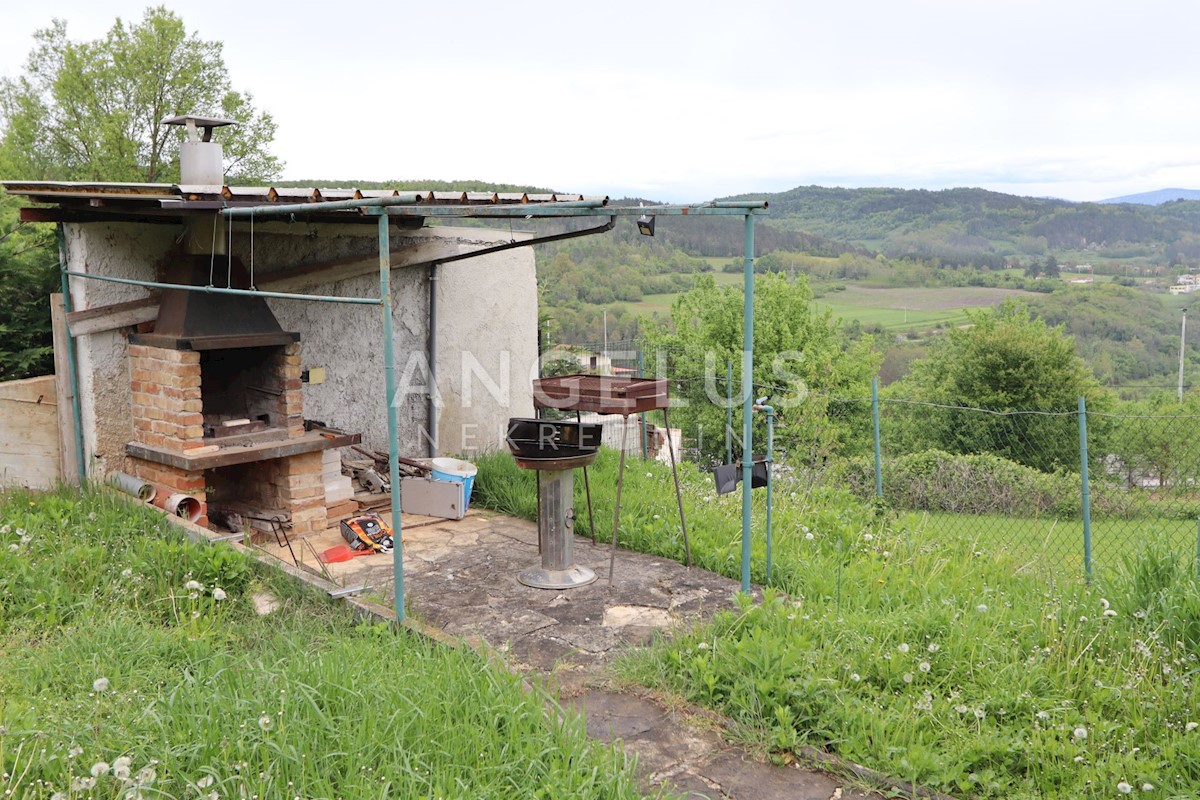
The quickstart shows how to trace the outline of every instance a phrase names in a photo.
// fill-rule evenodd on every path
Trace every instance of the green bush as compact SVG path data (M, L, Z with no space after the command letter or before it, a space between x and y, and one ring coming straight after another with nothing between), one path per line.
M940 511L973 514L1007 514L1030 516L1078 517L1081 513L1079 476L1064 472L1046 473L988 454L958 456L937 449L886 459L883 471L884 498L890 506L907 510ZM874 496L875 486L874 462L869 458L855 458L842 461L836 469L837 476L858 496L868 498Z

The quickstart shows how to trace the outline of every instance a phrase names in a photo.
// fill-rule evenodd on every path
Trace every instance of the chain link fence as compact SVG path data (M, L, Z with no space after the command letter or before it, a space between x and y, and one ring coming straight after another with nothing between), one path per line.
M1017 558L1026 568L1089 574L1112 566L1150 546L1186 555L1200 567L1200 415L1142 415L1088 411L1082 399L1077 409L1053 411L1012 410L1006 411L922 402L896 397L832 397L810 394L801 406L780 414L775 457L780 474L806 485L839 485L872 502L878 495L904 526L976 538ZM683 456L707 469L741 457L741 388L737 365L720 363L705 388L710 402L721 408L703 418L672 411L672 424L680 429ZM635 375L662 373L663 367L639 340L615 341L547 351L543 364L557 375L569 371ZM796 431L799 421L816 409L841 433L820 439ZM672 380L672 399L693 388L688 381ZM762 420L756 418L755 450L763 450ZM651 415L648 426L662 425L661 414ZM632 435L631 454L642 447ZM754 386L755 394L777 388Z
M1111 567L1149 546L1200 558L1200 417L1189 415L1154 416L1088 412L1083 401L1075 412L998 411L887 398L874 405L878 454L838 460L822 479L843 481L863 499L878 495L908 525L973 537L1012 554L1028 567L1085 572Z

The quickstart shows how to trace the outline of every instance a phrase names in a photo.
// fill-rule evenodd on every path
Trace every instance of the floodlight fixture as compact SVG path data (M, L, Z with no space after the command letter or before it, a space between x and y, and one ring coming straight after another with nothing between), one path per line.
M637 220L637 226L640 234L647 236L654 236L655 226L655 216L643 214Z

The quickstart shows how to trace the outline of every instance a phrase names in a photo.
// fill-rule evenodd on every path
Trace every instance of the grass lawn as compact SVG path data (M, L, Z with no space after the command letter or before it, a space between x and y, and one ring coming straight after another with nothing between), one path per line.
M52 800L72 798L437 798L639 798L631 769L619 751L587 741L581 720L548 711L541 695L524 690L520 679L471 650L438 646L384 623L358 622L347 608L226 547L190 543L158 516L105 494L61 492L46 495L0 494L0 748L3 796ZM255 595L273 597L279 609L261 617L254 608Z
M773 574L767 599L645 650L631 652L621 665L621 678L716 709L735 722L735 735L789 762L813 746L915 784L965 797L1022 798L1200 797L1200 593L1195 576L1195 553L1132 541L1127 560L1100 571L1089 585L1078 569L1030 570L1028 554L1009 552L1004 532L1033 547L1050 523L995 528L987 534L974 524L947 530L901 518L881 517L841 491L777 482ZM620 537L626 547L683 558L669 470L635 460L627 471ZM740 493L715 497L710 477L684 465L684 499L694 560L705 568L736 577L740 567ZM507 454L482 459L475 490L482 504L533 518L533 476L515 468ZM592 494L603 531L612 518L616 458L605 452L591 471ZM762 492L755 493L753 579L765 582Z

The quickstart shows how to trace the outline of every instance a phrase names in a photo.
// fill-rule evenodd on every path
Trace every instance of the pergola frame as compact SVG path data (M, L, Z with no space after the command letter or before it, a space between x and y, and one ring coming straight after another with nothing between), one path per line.
M389 448L389 470L394 537L395 611L398 622L405 620L405 605L399 469L398 417L395 405L396 375L391 296L391 258L389 222L393 218L429 218L534 219L578 217L659 216L743 216L745 229L742 379L742 538L741 589L750 593L750 536L753 388L753 295L754 217L768 209L765 201L720 201L691 205L613 206L605 199L539 203L440 205L408 195L401 197L366 198L350 200L226 207L216 212L225 218L248 217L252 219L276 217L303 218L306 214L351 211L377 217L380 290L378 298L356 298L169 284L111 277L69 270L64 253L62 268L64 292L69 298L68 280L72 277L130 284L150 288L164 288L323 302L379 305L382 311ZM76 438L81 439L82 431L76 426Z

